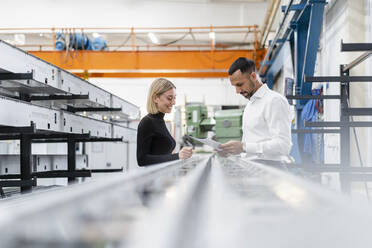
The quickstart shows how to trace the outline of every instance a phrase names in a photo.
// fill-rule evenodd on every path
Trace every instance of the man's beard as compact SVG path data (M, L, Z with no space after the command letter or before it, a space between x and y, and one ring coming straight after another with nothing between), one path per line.
M240 93L240 94L244 96L245 98L250 99L255 92L255 85L251 80L250 82L250 86L251 86L253 90L250 91L252 92L244 91Z
M248 91L244 91L244 92L239 93L244 97L248 99L250 99L253 94L252 91L250 94Z

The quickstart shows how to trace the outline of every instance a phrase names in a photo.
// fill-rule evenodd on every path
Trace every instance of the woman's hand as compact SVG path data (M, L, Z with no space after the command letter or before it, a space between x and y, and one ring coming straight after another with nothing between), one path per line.
M193 153L193 148L191 147L184 147L180 150L179 154L179 158L183 160L186 159L187 159L191 157Z

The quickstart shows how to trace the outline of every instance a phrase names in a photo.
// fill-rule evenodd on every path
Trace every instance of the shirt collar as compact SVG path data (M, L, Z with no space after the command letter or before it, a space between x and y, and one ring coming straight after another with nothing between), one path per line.
M253 95L250 99L250 101L255 101L257 99L261 98L265 95L268 90L268 88L266 84L262 84L262 85Z

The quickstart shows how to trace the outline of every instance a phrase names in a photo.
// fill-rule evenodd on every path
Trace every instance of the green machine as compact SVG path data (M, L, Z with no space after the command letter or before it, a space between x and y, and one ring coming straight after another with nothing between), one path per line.
M208 112L206 106L203 105L199 103L190 103L186 104L186 126L187 124L186 134L197 138L206 138L207 136L207 132L212 130L214 125L214 121L212 118L208 118Z
M240 141L242 137L242 123L243 109L230 109L228 110L220 110L215 112L215 116L214 117L216 121L215 128L215 132L216 140L221 143L224 143L230 140L238 140Z

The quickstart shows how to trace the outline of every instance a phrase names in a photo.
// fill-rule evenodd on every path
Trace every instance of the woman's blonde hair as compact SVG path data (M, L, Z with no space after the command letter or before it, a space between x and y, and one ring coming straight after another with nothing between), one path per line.
M159 112L158 108L156 104L153 99L154 95L159 96L165 92L172 89L176 89L175 85L171 82L168 80L164 78L159 78L155 80L154 80L150 87L147 100L147 112L153 114L155 114Z

